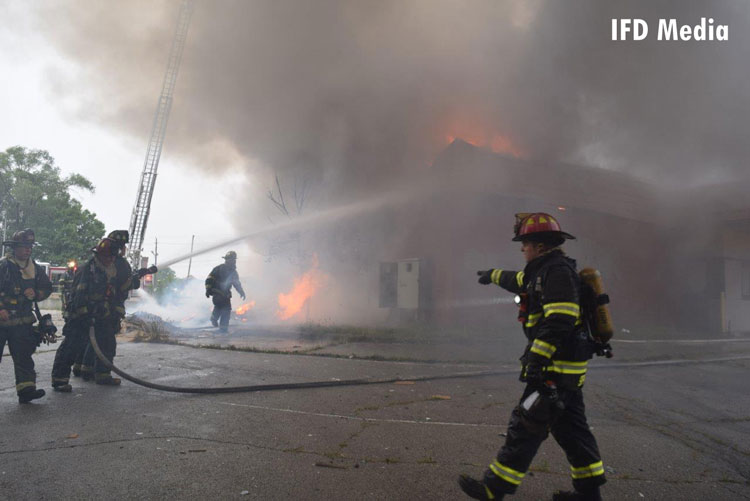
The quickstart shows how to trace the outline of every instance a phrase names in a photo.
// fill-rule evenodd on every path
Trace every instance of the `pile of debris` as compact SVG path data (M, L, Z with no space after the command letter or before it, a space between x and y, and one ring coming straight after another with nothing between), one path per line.
M132 335L132 342L142 342L171 343L175 341L169 336L177 330L176 326L164 321L160 316L142 312L137 312L126 317L123 323L123 330L126 335Z

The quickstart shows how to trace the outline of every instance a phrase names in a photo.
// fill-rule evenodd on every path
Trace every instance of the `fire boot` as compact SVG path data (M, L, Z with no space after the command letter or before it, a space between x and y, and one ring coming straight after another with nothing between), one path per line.
M82 373L82 371L81 364L75 363L72 368L72 373L74 377L81 377Z
M56 383L58 384L53 384L53 390L57 392L61 392L68 393L72 392L72 386L68 383Z
M458 481L460 487L465 494L474 499L486 501L493 500L498 501L502 499L504 495L503 493L494 494L484 483L469 476L464 474L461 474Z
M82 366L81 369L81 376L84 381L90 381L94 380L94 377L93 368L89 366Z
M45 391L42 389L35 389L31 390L24 391L18 394L18 399L20 404L25 404L31 402L31 401L42 397L45 395Z
M556 491L553 495L552 501L603 501L598 486L588 491L584 492L577 491L573 492L569 491Z
M108 374L98 374L97 373L95 383L101 385L117 386L121 385L121 378L115 378Z

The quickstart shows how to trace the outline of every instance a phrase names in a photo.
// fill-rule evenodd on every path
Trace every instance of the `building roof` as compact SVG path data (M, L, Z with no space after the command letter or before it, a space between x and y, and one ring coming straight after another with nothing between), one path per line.
M517 197L544 200L554 205L588 210L652 223L660 205L659 188L627 174L601 168L558 162L552 164L539 161L518 159L477 147L458 139L450 144L433 163L433 169L449 177L451 184L465 188Z

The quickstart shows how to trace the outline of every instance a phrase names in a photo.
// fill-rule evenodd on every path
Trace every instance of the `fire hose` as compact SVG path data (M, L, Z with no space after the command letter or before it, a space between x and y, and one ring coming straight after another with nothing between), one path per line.
M149 382L131 375L118 368L110 361L105 356L96 342L94 325L90 325L89 338L91 345L100 361L109 369L125 379L138 385L157 390L170 392L206 394L236 393L298 389L349 386L383 384L388 384L402 382L414 382L447 379L484 377L494 375L517 374L519 369L511 369L454 373L428 376L381 378L368 378L275 384L249 385L243 386L198 388L194 387L178 387Z

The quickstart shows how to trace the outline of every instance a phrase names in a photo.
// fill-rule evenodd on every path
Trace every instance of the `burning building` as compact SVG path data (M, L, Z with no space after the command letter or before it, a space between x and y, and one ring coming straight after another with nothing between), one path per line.
M320 268L330 275L323 297L312 298L312 319L335 319L339 321L396 323L415 320L441 325L494 325L512 318L512 300L500 289L477 287L475 271L492 267L519 269L524 267L517 243L511 242L513 213L526 211L544 211L558 216L565 228L578 238L565 246L581 267L592 266L602 271L612 302L616 322L630 329L692 329L713 332L750 330L750 314L745 302L750 300L750 211L740 209L745 200L738 195L730 204L702 189L700 201L692 191L669 192L620 172L563 163L549 166L455 140L432 163L429 188L402 203L390 204L300 236L303 245L319 252Z

